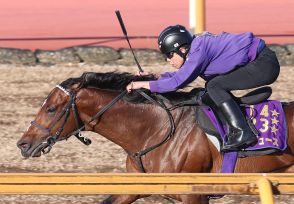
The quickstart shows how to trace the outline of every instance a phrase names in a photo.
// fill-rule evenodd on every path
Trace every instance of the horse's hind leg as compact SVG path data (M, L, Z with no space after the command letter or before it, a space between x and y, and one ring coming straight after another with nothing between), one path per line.
M207 196L203 195L182 195L180 196L183 203L184 204L209 204L209 200Z
M130 204L137 200L138 199L142 197L139 195L111 195L101 202L101 204Z

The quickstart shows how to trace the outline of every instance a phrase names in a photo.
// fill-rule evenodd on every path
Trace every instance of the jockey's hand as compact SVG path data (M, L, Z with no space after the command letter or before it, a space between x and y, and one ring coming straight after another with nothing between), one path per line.
M135 81L137 82L132 82L128 84L126 88L128 92L131 92L133 90L139 89L141 88L150 89L149 82L150 81Z
M145 72L137 71L136 74L136 76L140 76L153 75L156 79L160 78L160 75L149 72Z
M130 93L132 91L133 87L133 82L132 82L128 84L126 88L126 90Z
M144 72L138 71L136 72L136 76L143 76L153 74L149 72L146 72L142 71Z

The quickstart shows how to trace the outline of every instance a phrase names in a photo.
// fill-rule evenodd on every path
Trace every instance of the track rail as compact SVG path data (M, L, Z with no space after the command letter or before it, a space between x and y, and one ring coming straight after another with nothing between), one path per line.
M55 173L50 174L44 173L33 173L29 174L23 173L2 173L0 176L0 194L208 194L259 194L262 202L269 204L274 203L273 198L273 194L294 194L294 174L197 174L191 173L185 174L176 174L172 173L160 174L130 174L126 173L104 174Z

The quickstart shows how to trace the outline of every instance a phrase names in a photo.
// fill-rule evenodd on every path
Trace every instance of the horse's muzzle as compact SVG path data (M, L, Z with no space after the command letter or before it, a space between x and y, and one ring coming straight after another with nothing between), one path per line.
M17 147L22 151L20 152L28 152L29 148L30 150L31 144L30 143L23 141L19 140L17 143Z
M42 151L44 154L49 152L51 149L52 148L47 148L49 145L46 143L42 143L34 147L28 142L21 140L20 139L17 143L17 146L21 151L22 156L26 158L33 157L40 157L42 155Z

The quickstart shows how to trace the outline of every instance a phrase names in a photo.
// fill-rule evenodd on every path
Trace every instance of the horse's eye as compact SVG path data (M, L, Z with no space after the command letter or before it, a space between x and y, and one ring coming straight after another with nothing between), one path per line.
M47 112L50 113L54 113L56 111L56 107L52 106L51 106L47 108Z

